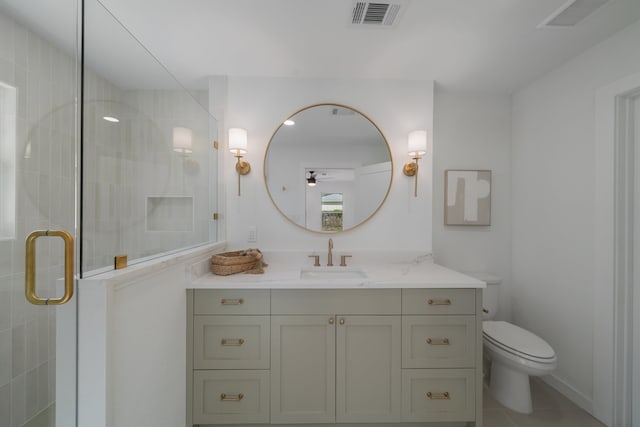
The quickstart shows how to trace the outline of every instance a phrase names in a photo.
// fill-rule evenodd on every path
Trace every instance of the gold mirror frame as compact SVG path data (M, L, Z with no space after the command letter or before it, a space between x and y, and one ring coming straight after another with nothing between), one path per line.
M356 109L347 105L336 103L317 103L302 108L296 111L280 122L272 134L265 151L263 162L263 177L267 193L273 205L280 214L289 222L299 228L313 233L324 234L336 234L351 231L363 225L376 215L384 205L392 188L394 172L394 165L392 152L386 137L379 127L367 115ZM307 227L297 222L288 216L277 204L269 187L268 178L268 167L269 153L275 138L278 133L284 126L285 120L292 119L299 114L303 112L316 107L332 107L350 110L359 115L372 125L379 134L386 148L390 165L390 171L389 182L384 196L378 206L366 217L355 225L341 230L333 231L318 230Z

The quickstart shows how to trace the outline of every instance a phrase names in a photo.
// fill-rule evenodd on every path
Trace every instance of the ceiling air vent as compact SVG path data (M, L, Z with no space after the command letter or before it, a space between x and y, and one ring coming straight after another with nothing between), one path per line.
M562 6L548 17L540 24L539 23L538 28L560 28L573 27L586 18L602 6L611 0L570 0Z
M356 0L353 7L351 25L391 26L398 20L399 15L407 1L397 0L390 2L379 1L375 2L367 1L358 1Z

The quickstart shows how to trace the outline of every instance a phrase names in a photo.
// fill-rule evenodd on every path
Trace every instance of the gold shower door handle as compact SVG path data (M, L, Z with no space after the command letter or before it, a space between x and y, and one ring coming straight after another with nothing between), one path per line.
M25 294L28 301L35 305L61 305L67 302L72 298L74 289L74 240L71 234L66 231L60 230L39 230L31 232L26 240L25 279ZM64 295L59 298L41 298L37 296L35 279L36 275L36 240L40 237L51 237L49 236L59 237L63 239L65 247L64 252Z

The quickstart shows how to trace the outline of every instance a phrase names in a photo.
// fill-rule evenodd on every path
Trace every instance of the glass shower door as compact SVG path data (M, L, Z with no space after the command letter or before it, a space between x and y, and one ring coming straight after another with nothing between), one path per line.
M64 293L75 282L77 250L70 246L75 239L77 227L78 149L78 118L79 8L77 0L0 0L0 426L76 426L76 364L75 319L77 298ZM25 281L33 283L33 289L25 291ZM52 305L67 299L66 305Z

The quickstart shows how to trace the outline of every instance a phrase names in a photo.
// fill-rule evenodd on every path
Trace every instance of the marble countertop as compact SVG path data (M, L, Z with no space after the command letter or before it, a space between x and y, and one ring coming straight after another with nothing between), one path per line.
M334 254L334 266L313 267L313 259L309 259L307 254L265 253L264 258L268 265L263 274L247 274L241 273L225 276L211 274L207 261L192 268L192 279L189 287L193 289L349 289L366 288L376 289L393 288L486 288L485 282L434 263L430 254L421 255L396 253L392 254L371 253L354 255L350 258L348 267L339 267L340 253Z

